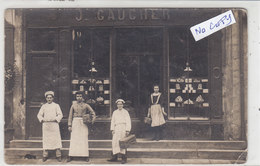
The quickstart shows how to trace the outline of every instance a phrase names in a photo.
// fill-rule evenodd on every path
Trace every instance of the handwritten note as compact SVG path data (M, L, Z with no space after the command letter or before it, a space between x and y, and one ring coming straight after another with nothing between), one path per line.
M197 41L206 37L226 27L235 23L236 23L234 16L231 10L228 11L210 19L194 26L190 28L191 31L195 40Z

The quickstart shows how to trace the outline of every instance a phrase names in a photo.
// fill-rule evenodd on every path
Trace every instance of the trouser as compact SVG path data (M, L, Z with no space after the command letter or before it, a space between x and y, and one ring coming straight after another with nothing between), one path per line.
M61 157L61 150L59 149L54 150L56 151L56 157ZM43 157L48 157L49 150L43 150Z

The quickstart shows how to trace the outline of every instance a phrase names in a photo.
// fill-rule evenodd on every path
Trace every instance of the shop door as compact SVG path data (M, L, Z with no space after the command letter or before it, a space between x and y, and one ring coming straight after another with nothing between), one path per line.
M42 135L41 130L41 125L38 121L37 116L39 110L42 104L45 103L44 93L48 90L54 90L54 92L56 88L55 85L53 81L54 76L53 69L56 64L55 59L55 57L47 56L37 57L39 56L31 56L30 59L30 69L28 72L28 80L29 78L28 85L28 99L27 97L28 104L27 102L28 114L27 112L28 121L29 137L39 137Z
M54 102L58 103L62 110L64 118L67 118L69 110L70 102L70 74L69 70L70 66L70 40L71 32L64 30L58 31L51 29L31 29L27 31L27 38L26 77L26 137L30 139L36 139L42 136L42 126L37 119L37 115L39 111L42 104L46 103L44 95L45 92L50 90L54 91L55 95ZM58 39L59 33L61 37Z
M115 79L116 81L115 98L122 98L126 101L125 108L129 111L131 118L140 118L144 117L147 113L149 103L150 95L153 91L153 84L157 84L162 85L162 65L163 60L162 51L162 33L161 29L155 28L148 29L148 28L138 28L134 29L122 29L117 31L116 58L116 74ZM163 90L161 87L161 91Z

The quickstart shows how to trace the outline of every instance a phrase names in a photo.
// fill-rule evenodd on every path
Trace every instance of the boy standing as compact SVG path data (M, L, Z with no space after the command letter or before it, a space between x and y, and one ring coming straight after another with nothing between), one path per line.
M119 99L116 101L117 107L118 109L113 112L112 116L110 129L112 132L112 157L108 160L106 161L112 162L117 161L118 155L119 154L123 155L122 156L122 159L121 164L125 164L127 162L126 149L124 149L120 148L119 141L121 139L129 135L129 134L131 130L131 120L128 111L123 108L123 103L124 105L125 101L121 99Z

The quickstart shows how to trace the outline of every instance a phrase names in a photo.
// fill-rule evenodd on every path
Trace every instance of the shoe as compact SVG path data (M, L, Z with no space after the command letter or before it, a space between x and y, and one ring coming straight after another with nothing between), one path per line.
M89 162L89 157L86 157L85 161L88 162Z
M43 157L42 161L45 162L48 158L47 157Z
M72 159L72 157L68 156L67 158L67 162L70 162Z
M61 157L57 157L57 161L60 162L61 162Z
M123 153L122 158L121 164L125 164L127 161L127 159L126 154L125 156Z
M117 154L113 155L112 156L112 157L106 161L113 162L114 162L118 160Z

